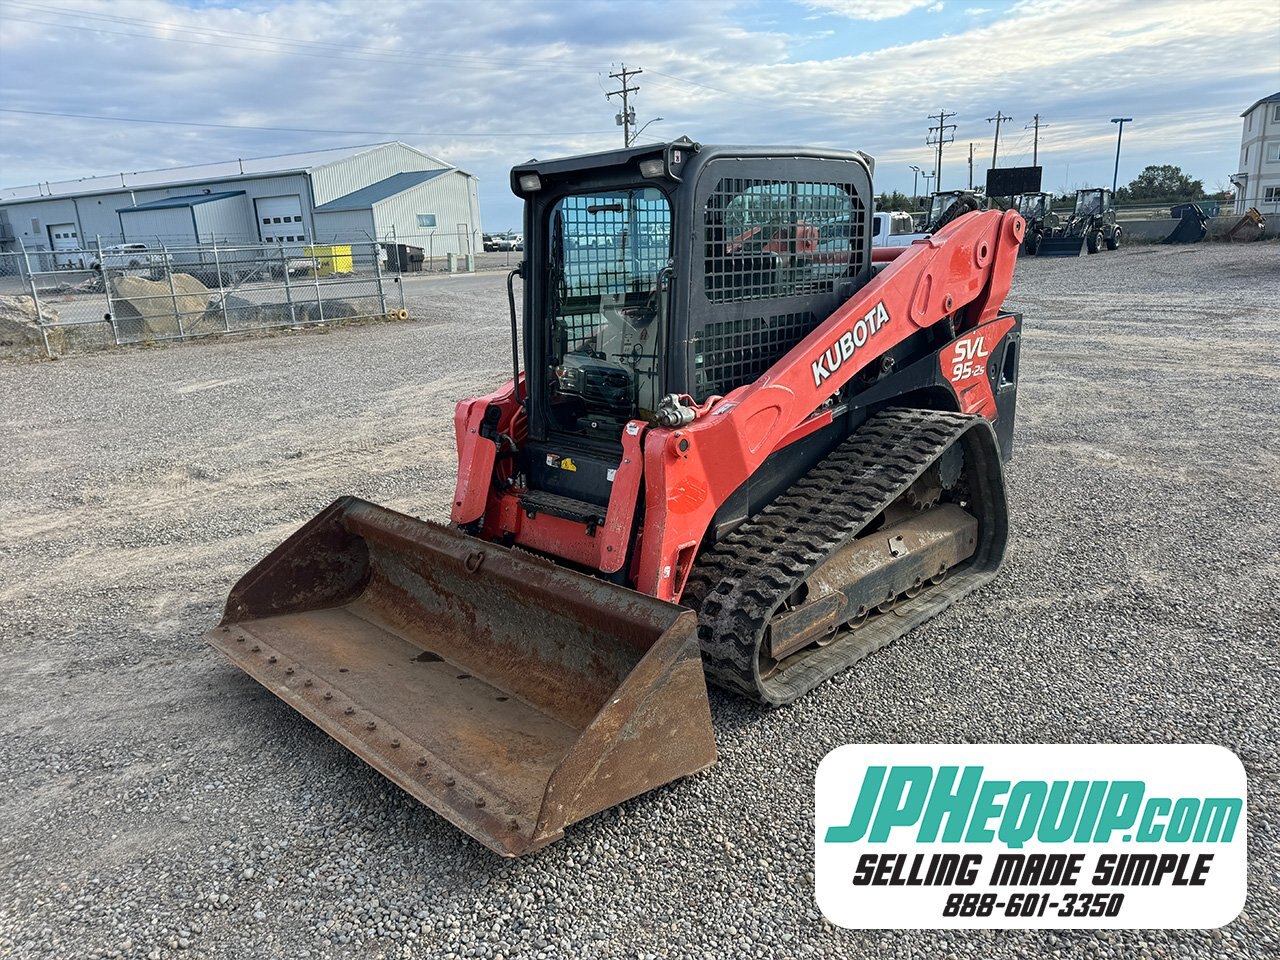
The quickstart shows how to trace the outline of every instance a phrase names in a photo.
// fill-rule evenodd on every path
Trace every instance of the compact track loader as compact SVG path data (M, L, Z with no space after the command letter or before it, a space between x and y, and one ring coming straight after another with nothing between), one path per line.
M1025 225L1018 212L970 212L910 247L871 249L872 163L865 154L800 148L718 147L678 142L517 166L510 183L525 204L525 263L509 277L512 379L487 396L460 401L455 412L458 476L448 527L349 498L339 499L258 564L234 588L211 642L244 670L406 791L500 854L523 855L559 837L567 825L716 761L706 680L765 704L787 704L972 591L994 575L1004 555L1007 524L1002 462L1012 453L1021 317L1002 310ZM523 327L516 320L514 279L523 277Z

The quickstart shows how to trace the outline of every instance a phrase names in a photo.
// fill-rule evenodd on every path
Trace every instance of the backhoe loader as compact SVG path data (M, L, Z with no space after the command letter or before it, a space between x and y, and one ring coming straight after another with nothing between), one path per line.
M348 497L335 501L237 582L210 641L237 665L407 792L501 855L520 856L559 838L567 825L715 763L707 681L766 705L788 704L965 596L995 575L1005 552L1007 524L1003 463L1012 453L1021 317L1002 309L1025 226L1017 211L969 212L908 247L872 249L872 160L863 153L809 148L709 146L684 140L516 166L511 187L524 203L525 260L508 278L511 378L486 396L459 401L454 419L459 469L447 527ZM818 250L813 238L832 222L841 241ZM517 323L515 280L522 280L523 320Z

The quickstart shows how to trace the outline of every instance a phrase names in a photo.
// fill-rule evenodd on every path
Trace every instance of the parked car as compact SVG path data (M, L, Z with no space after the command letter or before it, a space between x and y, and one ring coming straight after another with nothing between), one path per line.
M498 250L497 239L493 234L485 233L482 236L482 248L484 252L495 252Z
M495 239L495 249L498 251L523 251L523 234L513 233L498 235Z

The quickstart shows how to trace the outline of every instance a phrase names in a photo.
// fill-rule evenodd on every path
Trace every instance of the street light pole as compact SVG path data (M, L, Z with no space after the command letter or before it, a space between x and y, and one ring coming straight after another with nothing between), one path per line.
M918 206L918 179L921 171L919 167L915 165L910 165L909 168L914 171L913 184L913 206Z
M655 117L648 121L635 132L631 137L631 143L635 143L643 132L650 124L663 121L665 119L661 117Z
M1115 166L1113 174L1113 197L1117 188L1118 178L1118 166L1119 162L1123 127L1126 122L1132 122L1134 118L1112 118L1111 122L1118 124L1117 148L1116 153Z

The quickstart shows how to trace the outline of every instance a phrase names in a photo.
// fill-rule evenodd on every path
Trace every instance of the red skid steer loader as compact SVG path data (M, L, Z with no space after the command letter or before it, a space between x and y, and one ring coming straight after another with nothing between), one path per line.
M765 704L787 704L990 580L1003 560L1007 528L1003 465L1012 449L1021 317L1002 310L1025 225L1017 212L970 212L909 247L872 250L872 162L865 154L815 149L707 146L684 140L518 166L511 187L525 202L525 260L509 279L512 379L488 396L460 401L455 416L459 474L448 527L426 522L351 497L338 500L264 559L235 586L210 641L239 667L405 790L499 854L519 856L557 839L569 824L715 762L706 680ZM523 277L523 329L517 329L514 277Z

